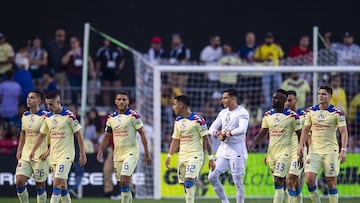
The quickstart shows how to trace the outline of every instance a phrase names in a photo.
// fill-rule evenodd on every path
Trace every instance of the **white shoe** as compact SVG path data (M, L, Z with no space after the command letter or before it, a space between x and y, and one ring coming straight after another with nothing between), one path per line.
M118 195L111 195L110 199L113 200L121 200L121 195L120 194Z

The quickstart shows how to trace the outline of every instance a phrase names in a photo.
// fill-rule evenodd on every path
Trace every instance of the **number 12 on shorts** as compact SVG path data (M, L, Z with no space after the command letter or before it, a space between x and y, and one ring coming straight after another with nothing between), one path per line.
M187 172L192 172L190 173L194 172L195 168L195 165L187 165Z

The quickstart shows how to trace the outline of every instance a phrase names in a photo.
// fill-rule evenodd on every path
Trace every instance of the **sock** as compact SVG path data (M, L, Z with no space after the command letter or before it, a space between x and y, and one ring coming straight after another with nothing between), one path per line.
M132 201L132 197L131 188L128 184L127 186L122 186L121 189L121 203L131 203Z
M46 203L47 199L47 196L46 189L44 188L40 189L37 189L37 203Z
M285 191L285 195L286 193L288 194L286 197L286 194L284 198L284 202L293 203L297 202L296 201L296 191L289 189L286 191ZM288 200L285 199L286 198L288 198Z
M282 186L275 186L275 192L274 196L273 203L283 203L284 197L284 187Z
M211 171L208 176L209 181L212 185L215 192L219 198L222 202L223 203L230 203L224 191L224 189L222 185L219 180L220 172L216 170L212 171Z
M191 180L185 180L184 186L185 188L185 195L186 203L194 203L195 199L195 191L194 182Z
M17 195L20 202L21 203L28 203L29 201L29 197L28 192L26 188L26 186L21 186L17 187L19 186L16 187L17 191Z
M59 188L53 188L53 192L50 200L50 203L59 203L61 199L61 189Z
M233 178L234 184L236 188L236 203L244 203L245 195L245 191L243 182L243 178L242 175L234 175L232 176Z
M313 203L321 203L320 197L317 191L317 187L316 186L312 186L314 187L308 188L309 192L310 199L311 199Z
M297 195L295 199L294 203L303 203L302 193L301 193Z
M333 188L335 189L329 189L329 203L338 203L338 193L337 188Z
M289 196L289 193L285 188L284 193L284 198L283 203L294 203L291 201L289 201L291 196Z
M63 190L61 192L61 202L64 203L71 203L71 198L69 193L67 189Z

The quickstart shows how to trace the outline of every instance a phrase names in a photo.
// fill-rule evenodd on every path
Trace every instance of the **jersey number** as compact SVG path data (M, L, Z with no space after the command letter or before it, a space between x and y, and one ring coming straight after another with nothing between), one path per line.
M195 168L195 165L188 165L187 168L187 172L192 172L190 173L194 172Z
M60 165L59 166L59 172L61 172L61 174L64 170L64 165L62 164Z
M124 164L124 170L128 170L129 168L129 164L130 163L126 162Z
M35 175L39 177L43 177L45 173L44 174L44 169L36 169L35 171Z
M275 170L278 171L284 171L285 167L285 164L283 163L277 163L276 166Z

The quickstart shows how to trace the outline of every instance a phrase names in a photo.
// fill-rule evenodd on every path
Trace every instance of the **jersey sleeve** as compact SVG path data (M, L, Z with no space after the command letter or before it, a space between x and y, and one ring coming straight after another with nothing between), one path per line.
M342 113L338 113L336 114L337 118L337 127L341 127L346 126L346 122L345 115Z
M302 126L301 125L300 119L301 118L297 117L295 118L294 119L293 124L294 132L299 131L297 130L301 130Z
M19 130L24 131L25 131L25 122L24 115L22 115L21 124L21 129Z
M222 112L220 112L213 123L211 125L209 129L209 133L212 135L213 135L215 130L219 130L219 127L220 129L222 123L221 122L221 118Z
M69 121L70 119L70 125L71 127L73 132L75 133L81 130L82 128L79 122L76 118L71 118L70 116Z
M111 121L109 116L106 122L105 129L104 131L108 133L112 133L113 131L111 125Z
M46 136L49 132L49 128L46 122L47 121L43 121L40 129L40 133L42 134L46 134Z
M181 138L180 133L178 129L178 125L177 127L178 123L178 122L175 121L174 126L174 131L172 137L172 138L176 139L180 139Z
M197 125L198 131L201 137L203 137L209 134L207 126L205 121L202 117L197 123L199 124Z
M140 117L140 116L135 117L135 116L131 119L133 119L133 124L136 130L137 130L143 127L143 123Z
M266 115L265 115L262 120L261 128L268 129L269 127L269 126Z
M311 116L312 112L310 111L308 111L305 116L304 121L304 127L306 125L307 126L311 126L312 124Z

